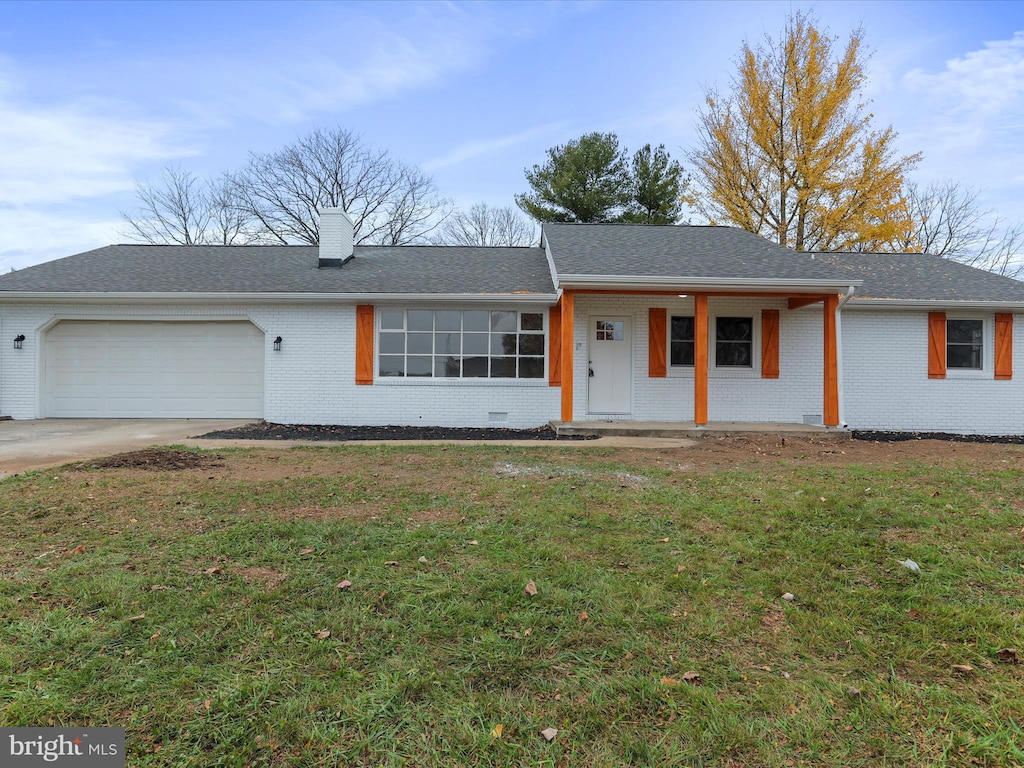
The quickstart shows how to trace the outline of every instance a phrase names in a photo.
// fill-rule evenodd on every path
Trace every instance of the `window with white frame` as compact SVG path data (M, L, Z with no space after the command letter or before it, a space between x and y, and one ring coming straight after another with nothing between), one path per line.
M753 350L754 321L753 317L733 317L717 316L715 320L715 365L719 368L752 368L754 359Z
M672 316L670 324L669 351L670 365L674 367L693 367L695 351L694 316Z
M946 364L948 369L979 370L983 369L983 342L984 322L979 319L956 319L948 318L947 322L946 345Z
M504 378L543 379L545 347L543 313L496 310L385 309L380 311L380 327L378 335L378 363L380 377L449 378Z
M715 367L720 368L752 368L754 359L753 341L754 333L754 317L714 317L715 337ZM669 362L672 367L693 367L695 355L695 324L693 316L671 316L669 342Z

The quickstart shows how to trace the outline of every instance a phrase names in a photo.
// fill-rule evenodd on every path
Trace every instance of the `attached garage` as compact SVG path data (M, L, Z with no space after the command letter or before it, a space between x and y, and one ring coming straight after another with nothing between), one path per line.
M110 418L258 418L263 416L264 365L264 333L250 322L222 321L215 322L62 320L46 332L43 345L43 390L45 417Z

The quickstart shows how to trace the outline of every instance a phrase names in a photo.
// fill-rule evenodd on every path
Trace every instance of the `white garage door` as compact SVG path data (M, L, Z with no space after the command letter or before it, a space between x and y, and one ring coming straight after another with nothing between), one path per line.
M62 321L47 332L45 342L45 415L53 417L153 418L257 418L263 416L264 334L249 322Z

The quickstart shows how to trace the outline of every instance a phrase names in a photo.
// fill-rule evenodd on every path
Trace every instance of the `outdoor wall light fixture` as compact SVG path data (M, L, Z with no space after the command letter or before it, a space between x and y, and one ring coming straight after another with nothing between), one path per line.
M277 336L273 342L273 347L274 351L281 351L282 345L282 336Z
M26 338L24 334L20 334L14 338L14 349L23 349L23 343Z

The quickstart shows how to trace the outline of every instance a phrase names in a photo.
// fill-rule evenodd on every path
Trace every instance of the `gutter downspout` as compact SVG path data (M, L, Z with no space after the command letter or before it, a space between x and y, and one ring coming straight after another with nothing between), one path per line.
M844 429L848 426L845 419L843 354L842 345L841 311L843 306L847 303L854 293L855 286L851 285L847 289L846 293L840 300L837 307L835 320L836 324L837 365L839 418L839 426Z

